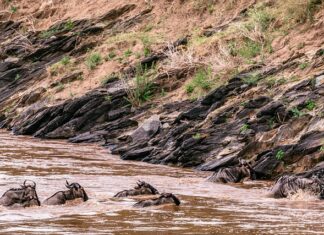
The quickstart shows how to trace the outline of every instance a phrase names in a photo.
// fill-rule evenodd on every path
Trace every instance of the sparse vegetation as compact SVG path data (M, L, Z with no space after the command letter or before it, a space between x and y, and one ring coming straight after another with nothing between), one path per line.
M10 6L10 12L13 14L17 12L18 11L18 7L16 6L12 6L14 5Z
M304 115L304 113L297 108L299 107L295 107L290 110L293 116L294 117L298 118Z
M20 79L21 78L20 74L16 74L14 81L15 80L16 81Z
M65 85L63 83L59 83L55 88L56 92L60 92L64 90L65 89Z
M312 111L316 106L316 105L315 101L310 99L310 101L309 99L306 103L306 109L309 109L307 110Z
M280 161L284 159L285 155L285 152L284 151L280 149L280 150L277 151L275 156L277 160L281 160Z
M243 78L244 83L248 85L256 85L259 81L261 78L259 74L251 74L248 76Z
M127 79L123 78L121 79L123 80L126 87L127 97L127 99L132 105L133 106L137 107L150 100L153 96L156 88L153 82L148 69L141 66L137 66L136 71L136 75L132 81L130 82L125 80Z
M71 31L74 27L74 22L72 20L68 20L68 21L64 23L64 24L60 26L56 26L52 27L45 31L42 31L40 34L40 38L47 39L45 38L49 38L55 35L56 34L61 33L65 31Z
M323 144L320 148L320 152L324 152L324 146Z
M114 59L117 55L114 51L110 51L112 52L109 52L107 56L105 58L106 61L110 61Z
M299 67L302 71L303 70L309 66L309 63L308 62L304 62L300 64Z
M211 71L208 69L199 69L194 76L191 82L188 83L185 87L187 94L190 94L198 90L198 92L204 91L208 91L211 87Z
M240 131L241 133L246 131L250 129L250 126L247 124L243 124L241 128L240 127Z
M201 138L201 134L199 133L197 133L193 135L192 138L196 140L202 139Z
M265 78L264 80L264 84L269 88L271 88L279 86L283 84L287 83L287 79L284 77L268 76L270 77Z
M131 56L133 54L132 50L128 49L124 52L124 57L126 57L126 58Z
M101 54L97 52L94 52L89 55L88 56L86 59L85 63L87 66L89 70L91 70L95 69L98 65L102 63L102 58Z
M64 28L64 30L71 31L74 27L74 22L70 19L65 23Z
M60 61L52 65L51 65L49 69L50 75L55 76L59 74L63 73L70 69L71 64L72 66L71 58L67 56L64 56Z

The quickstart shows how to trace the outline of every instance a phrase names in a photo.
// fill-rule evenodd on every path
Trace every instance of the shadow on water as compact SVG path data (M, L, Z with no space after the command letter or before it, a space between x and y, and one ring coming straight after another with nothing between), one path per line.
M48 141L19 136L14 136L6 132L0 132L0 157L1 161L0 176L0 194L12 187L16 187L25 179L30 179L37 182L37 189L39 197L43 200L59 190L64 190L65 178L72 182L78 182L85 187L90 198L85 204L75 201L62 206L43 206L39 208L30 208L15 210L0 207L0 228L1 234L140 234L296 234L323 233L324 203L308 198L274 200L266 197L267 190L271 185L267 182L249 182L239 185L222 185L210 183L205 180L208 173L178 168L134 162L121 161L117 156L109 155L106 150L95 145L83 144L70 144L63 141ZM140 198L117 199L111 198L115 193L121 190L133 187L138 179L147 181L158 188L162 192L172 192L180 197L182 204L178 207L169 205L162 207L142 209L136 209L131 206Z

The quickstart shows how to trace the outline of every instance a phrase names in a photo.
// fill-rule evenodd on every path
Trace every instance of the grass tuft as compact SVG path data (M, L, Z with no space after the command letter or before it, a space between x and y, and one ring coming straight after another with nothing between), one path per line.
M98 65L102 63L102 58L101 54L97 52L95 52L91 53L86 59L86 62L85 63L87 66L89 70L91 70L95 69Z

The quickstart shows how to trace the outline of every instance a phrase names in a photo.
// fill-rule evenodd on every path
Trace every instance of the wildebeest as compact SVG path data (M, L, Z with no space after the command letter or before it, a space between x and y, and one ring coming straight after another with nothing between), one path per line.
M66 183L66 187L69 189L65 191L60 191L55 193L55 194L48 198L43 202L43 204L48 205L61 205L66 203L67 201L72 200L79 198L83 199L83 201L87 201L88 199L88 197L84 189L81 185L77 183L73 183L69 184L67 180Z
M208 179L208 181L214 182L225 183L230 183L228 182L236 183L241 182L245 179L248 178L252 180L256 179L255 173L249 163L248 163L244 160L241 159L238 165L239 166L234 166L230 167L222 168L212 174Z
M0 199L0 205L7 206L14 206L25 207L36 206L40 206L40 202L37 195L36 190L36 184L33 180L32 182L31 180L32 184L27 184L26 185L27 181L26 179L23 184L20 188L14 188L10 189L4 193Z
M300 190L307 191L316 195L321 199L324 199L324 182L316 177L310 178L300 177L293 175L284 175L278 179L270 191L269 195L270 197L279 198L283 198L294 194L298 191Z
M166 204L174 204L178 206L180 205L180 201L176 196L171 193L164 193L160 195L161 196L155 199L149 199L140 201L135 204L134 203L134 207L143 207L156 206Z
M154 195L159 194L158 190L156 189L151 185L143 181L138 181L136 187L135 185L134 189L127 190L123 190L123 191L117 193L114 197L124 197L142 195Z

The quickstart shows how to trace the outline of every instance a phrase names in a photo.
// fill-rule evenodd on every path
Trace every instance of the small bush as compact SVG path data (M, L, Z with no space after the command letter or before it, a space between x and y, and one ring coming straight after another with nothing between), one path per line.
M193 80L189 83L187 84L185 88L187 93L189 94L191 93L197 88L207 91L211 88L211 81L210 83L211 71L209 70L203 69L199 69L194 76Z
M320 152L324 152L324 146L323 144L320 148Z
M133 52L129 49L124 52L124 57L130 57L131 56Z
M18 7L16 6L11 6L10 8L10 12L13 14L17 12L18 11Z
M15 80L16 81L20 79L21 78L20 74L16 74L14 81Z
M276 157L277 160L283 160L285 156L285 152L282 150L278 150L275 157Z
M185 88L187 94L191 94L194 90L195 88L193 84L190 83L186 85Z
M63 65L67 65L71 63L71 61L70 57L66 56L65 56L61 59L60 63Z
M70 19L65 23L64 27L64 31L65 30L71 31L74 27L74 22Z
M66 70L68 66L70 66L72 62L71 63L71 58L67 56L64 57L58 62L50 66L49 70L51 75L54 76L58 75L58 74L62 73Z
M250 85L252 86L257 84L261 78L259 74L251 74L247 77L244 77L243 80L245 84Z
M263 9L254 9L249 12L249 15L255 24L258 25L261 30L262 31L266 31L269 27L271 23L272 22L273 22L275 18L267 11Z
M192 138L196 140L202 139L201 138L201 134L199 133L197 133L193 135Z
M65 89L65 85L63 83L59 83L56 87L56 92L59 92L64 90Z
M303 70L309 66L309 63L308 62L304 62L300 64L299 67L302 71Z
M153 82L148 74L149 71L145 68L138 66L136 70L136 75L131 84L124 80L124 82L127 88L126 87L127 96L128 96L127 100L134 106L140 106L145 102L149 101L153 96L156 88Z
M109 52L109 53L105 58L106 61L111 61L112 60L117 56L115 52L113 51Z
M88 69L92 70L96 68L100 63L101 65L102 59L102 58L100 54L101 53L95 52L91 53L86 59L86 62L85 62L88 68Z
M306 109L309 109L307 110L312 111L316 106L316 105L315 101L311 100L308 100L306 103Z
M260 43L253 41L249 39L246 39L243 43L243 45L242 46L238 48L237 54L242 57L247 59L251 59L255 57L260 54L261 50L262 47L261 47Z
M243 125L240 129L240 131L241 133L246 131L251 128L250 127L248 124L243 124Z
M293 116L297 118L298 118L304 115L305 114L296 107L294 108L293 108L290 110Z

